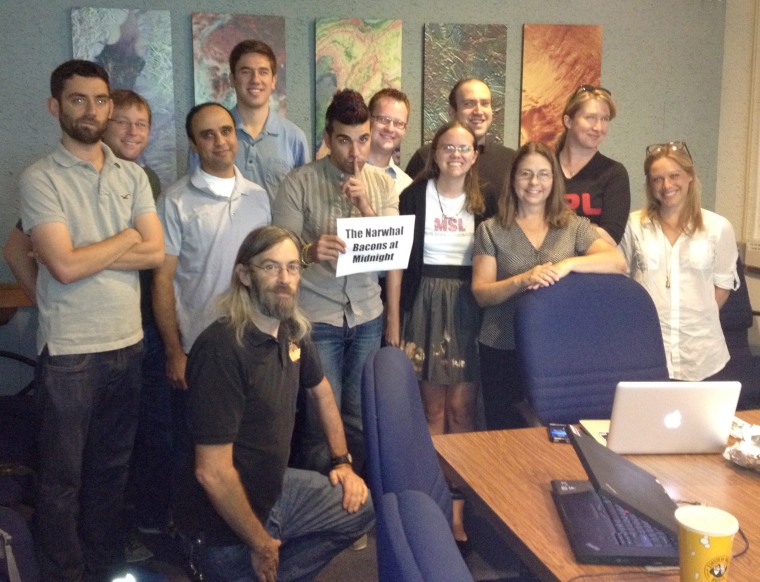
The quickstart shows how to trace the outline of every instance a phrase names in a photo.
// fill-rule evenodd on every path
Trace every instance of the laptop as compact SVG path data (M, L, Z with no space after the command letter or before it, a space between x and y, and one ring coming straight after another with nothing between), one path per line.
M622 454L673 454L720 453L725 449L741 390L741 383L733 381L679 382L664 381L660 382L620 382L616 389L610 421L582 420L581 425L593 436L613 451Z
M571 426L568 431L573 446L588 476L590 481L552 480L552 495L577 562L591 564L652 566L669 566L678 564L677 525L674 515L677 506L654 476L600 444L591 436Z

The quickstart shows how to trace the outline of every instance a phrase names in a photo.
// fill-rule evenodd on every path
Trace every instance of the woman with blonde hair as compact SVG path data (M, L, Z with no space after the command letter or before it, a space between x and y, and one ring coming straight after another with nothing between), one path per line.
M622 164L599 153L599 147L606 137L610 122L615 118L617 110L611 94L606 88L583 84L569 98L562 115L564 131L559 137L556 148L562 171L568 204L581 216L587 217L596 227L600 235L612 244L617 244L622 237L630 210L630 185L627 171Z
M564 186L558 161L550 149L538 142L529 142L519 150L512 167L507 188L500 199L498 214L482 223L476 233L474 250L472 291L479 305L484 308L479 340L481 378L486 421L488 430L519 427L524 423L515 405L523 399L516 352L513 325L516 299L519 294L554 284L571 272L624 273L628 269L623 256L614 246L602 239L587 218L577 216L564 202Z
M730 357L719 320L719 311L728 298L730 291L739 287L739 282L736 266L738 254L733 227L728 220L701 207L701 185L697 177L693 160L685 141L668 142L647 147L645 163L647 208L631 213L621 245L622 250L629 264L631 276L648 290L658 310L670 377L679 380L699 381L712 377L724 368Z

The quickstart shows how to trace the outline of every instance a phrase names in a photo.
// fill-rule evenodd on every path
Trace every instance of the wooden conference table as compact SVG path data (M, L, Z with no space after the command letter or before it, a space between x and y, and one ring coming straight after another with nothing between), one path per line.
M597 574L599 581L615 580L622 571L639 571L643 574L635 580L648 579L645 568L586 565L576 563L550 493L552 479L587 479L586 475L571 445L549 443L545 427L514 430L492 431L434 436L433 440L447 477L464 489L467 499L480 507L502 534L506 543L541 580L564 582L581 574ZM760 580L760 473L738 467L718 454L708 455L631 455L627 457L657 477L673 499L700 502L724 509L736 516L750 543L750 551L732 562L729 578L736 582ZM739 418L760 425L760 410L738 412ZM745 546L738 534L733 545L735 552ZM652 579L664 579L651 574Z

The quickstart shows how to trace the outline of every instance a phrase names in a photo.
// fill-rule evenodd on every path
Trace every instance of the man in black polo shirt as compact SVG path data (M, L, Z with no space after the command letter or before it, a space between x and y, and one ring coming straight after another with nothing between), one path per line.
M476 137L479 154L476 162L481 190L485 198L488 216L495 214L497 210L498 200L503 190L516 152L488 138L487 134L493 120L491 93L490 89L481 79L469 78L458 81L449 93L449 115L452 120L458 121L472 130ZM430 143L419 148L406 166L406 173L413 178L423 169L430 150Z
M184 505L177 513L176 524L201 542L197 561L205 580L299 580L312 578L338 553L371 528L375 517L366 484L353 472L339 412L309 334L310 324L295 302L301 275L300 245L288 230L268 225L249 233L239 249L230 288L219 299L221 318L207 328L194 343L187 362L191 431L195 449L194 478L187 472L182 484ZM315 472L287 468L299 387L305 388L321 419L332 458L332 469L327 477Z

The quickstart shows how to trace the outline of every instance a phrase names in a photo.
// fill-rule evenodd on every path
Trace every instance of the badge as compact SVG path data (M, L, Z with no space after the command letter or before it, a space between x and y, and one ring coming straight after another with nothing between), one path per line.
M289 355L292 362L298 362L300 359L301 351L299 345L295 342L290 342L289 349Z

